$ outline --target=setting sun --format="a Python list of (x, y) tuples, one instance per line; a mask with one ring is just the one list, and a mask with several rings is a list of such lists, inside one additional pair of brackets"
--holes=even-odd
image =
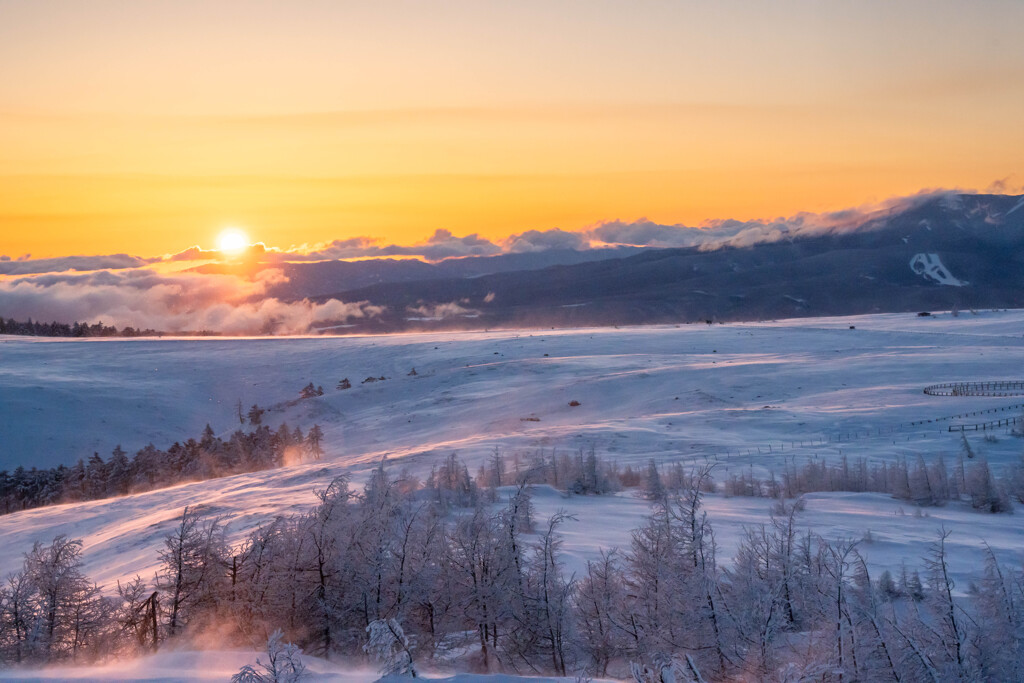
[(237, 255), (244, 251), (250, 244), (248, 237), (244, 232), (236, 228), (230, 228), (221, 232), (218, 237), (217, 244), (218, 250), (227, 255)]

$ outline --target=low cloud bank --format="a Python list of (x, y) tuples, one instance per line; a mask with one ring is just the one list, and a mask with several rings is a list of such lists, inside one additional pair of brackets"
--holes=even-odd
[(476, 309), (466, 307), (462, 305), (466, 301), (460, 302), (453, 302), (455, 301), (432, 305), (425, 304), (415, 307), (407, 307), (405, 311), (415, 319), (438, 320), (456, 317), (475, 317), (480, 315), (480, 311)]
[(456, 237), (449, 230), (439, 229), (426, 241), (411, 245), (382, 245), (372, 238), (362, 237), (336, 241), (307, 250), (300, 249), (281, 252), (267, 252), (271, 259), (287, 261), (308, 261), (376, 257), (403, 256), (417, 256), (429, 261), (438, 261), (446, 258), (472, 256), (489, 256), (501, 253), (501, 247), (475, 233), (464, 237)]
[(76, 271), (90, 271), (106, 269), (116, 269), (137, 268), (160, 261), (160, 258), (146, 258), (122, 254), (94, 256), (71, 256), (51, 258), (32, 259), (30, 255), (26, 255), (17, 259), (13, 259), (8, 256), (0, 256), (0, 275), (24, 275), (57, 272)]
[(885, 218), (935, 200), (951, 203), (958, 202), (959, 191), (924, 191), (907, 197), (894, 198), (881, 203), (831, 212), (814, 213), (802, 212), (792, 216), (763, 220), (740, 221), (731, 219), (707, 221), (696, 227), (679, 224), (659, 224), (644, 218), (631, 222), (615, 221), (601, 222), (585, 232), (596, 242), (618, 246), (626, 245), (659, 248), (694, 247), (708, 250), (729, 246), (740, 247), (783, 240), (863, 229), (870, 229), (873, 225), (882, 226)]
[(0, 314), (17, 319), (101, 322), (119, 327), (150, 328), (168, 332), (198, 331), (203, 330), (235, 335), (258, 334), (295, 334), (308, 332), (312, 323), (347, 320), (378, 316), (384, 309), (364, 302), (349, 303), (334, 299), (321, 304), (306, 300), (288, 303), (265, 296), (268, 286), (283, 281), (280, 270), (264, 270), (251, 279), (228, 275), (208, 275), (192, 273), (161, 274), (145, 269), (115, 272), (107, 271), (78, 275), (52, 274), (0, 281)]
[(474, 234), (459, 238), (446, 230), (438, 230), (426, 241), (411, 245), (383, 245), (376, 239), (365, 237), (337, 240), (328, 244), (294, 248), (284, 251), (268, 249), (263, 259), (270, 263), (395, 256), (414, 256), (430, 261), (469, 256), (490, 256), (505, 253), (532, 253), (550, 250), (583, 250), (625, 246), (655, 248), (694, 247), (712, 249), (728, 246), (746, 246), (798, 237), (860, 229), (893, 214), (933, 201), (956, 202), (960, 192), (952, 190), (928, 190), (909, 196), (895, 198), (879, 203), (837, 211), (817, 213), (803, 212), (787, 217), (742, 221), (730, 219), (705, 221), (699, 225), (663, 224), (644, 218), (632, 221), (615, 220), (600, 222), (580, 231), (568, 231), (557, 228), (525, 231), (495, 242)]

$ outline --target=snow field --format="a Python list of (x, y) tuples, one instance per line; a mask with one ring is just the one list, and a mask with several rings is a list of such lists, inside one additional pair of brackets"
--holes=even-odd
[[(51, 466), (123, 445), (131, 452), (150, 441), (162, 447), (198, 434), (207, 421), (224, 436), (238, 427), (235, 404), (269, 406), (266, 423), (324, 427), (327, 454), (323, 461), (195, 483), (114, 499), (42, 508), (0, 517), (0, 577), (16, 569), (34, 541), (49, 542), (57, 533), (84, 540), (85, 573), (111, 593), (118, 580), (153, 576), (162, 539), (186, 504), (224, 518), (235, 540), (274, 516), (308, 509), (316, 502), (312, 490), (347, 472), (358, 482), (382, 456), (421, 475), (440, 457), (456, 451), (472, 469), (497, 447), (506, 455), (594, 448), (601, 458), (642, 467), (648, 461), (714, 462), (718, 482), (737, 468), (762, 475), (792, 460), (858, 458), (889, 462), (900, 456), (955, 457), (961, 437), (931, 419), (1014, 404), (1018, 399), (925, 396), (922, 387), (939, 382), (1018, 379), (1024, 366), (1024, 311), (920, 317), (904, 314), (727, 325), (555, 331), (528, 331), (343, 338), (65, 341), (4, 338), (0, 343), (0, 467)], [(953, 532), (948, 541), (950, 564), (960, 595), (980, 569), (986, 543), (1007, 564), (1024, 561), (1024, 515), (983, 515), (960, 505), (921, 509), (881, 494), (820, 493), (808, 495), (799, 523), (829, 539), (857, 539), (873, 574), (917, 566), (942, 527)], [(534, 501), (539, 519), (563, 509), (576, 518), (561, 526), (567, 566), (579, 576), (602, 549), (628, 548), (631, 529), (639, 526), (650, 507), (632, 495), (567, 498), (549, 488), (537, 488)], [(165, 678), (159, 654), (142, 670), (45, 672), (39, 680), (185, 679), (220, 680), (256, 655), (223, 654), (223, 671), (199, 653), (169, 653)], [(773, 500), (707, 495), (704, 500), (722, 560), (729, 561), (747, 527), (768, 522)], [(999, 431), (995, 444), (967, 435), (997, 471), (1021, 455), (1024, 443)], [(308, 382), (324, 386), (325, 396), (297, 402), (298, 390)], [(334, 389), (343, 376), (354, 384), (347, 392)], [(383, 375), (386, 381), (361, 384), (363, 378)]]

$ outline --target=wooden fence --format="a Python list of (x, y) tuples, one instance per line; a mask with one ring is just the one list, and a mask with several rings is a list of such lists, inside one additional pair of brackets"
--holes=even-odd
[(1003, 397), (1024, 395), (1024, 380), (1004, 380), (1002, 381), (970, 382), (944, 383), (928, 386), (922, 391), (926, 394), (936, 396), (976, 396)]
[(953, 432), (976, 431), (983, 431), (991, 429), (997, 429), (1001, 427), (1013, 425), (1021, 422), (1021, 417), (1015, 417), (969, 425), (949, 425), (948, 431)]

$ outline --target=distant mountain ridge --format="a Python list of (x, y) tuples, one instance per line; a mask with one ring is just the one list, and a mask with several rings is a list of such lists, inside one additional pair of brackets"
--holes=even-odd
[[(384, 315), (356, 323), (355, 330), (376, 331), (448, 328), (480, 328), (521, 325), (562, 326), (753, 320), (775, 318), (959, 308), (1024, 307), (1024, 196), (964, 194), (938, 196), (911, 207), (871, 219), (856, 228), (828, 228), (743, 247), (645, 249), (622, 257), (560, 264), (534, 270), (510, 269), (478, 275), (483, 259), (461, 259), (465, 264), (419, 269), (425, 278), (408, 275), (404, 281), (385, 281), (312, 296), (314, 300), (368, 301), (388, 308)], [(311, 265), (297, 265), (296, 270), (311, 269)], [(431, 277), (426, 273), (446, 273), (443, 277)], [(452, 277), (457, 265), (465, 271)]]
[[(537, 270), (557, 265), (569, 265), (623, 257), (645, 251), (645, 247), (615, 246), (606, 248), (582, 250), (561, 249), (456, 258), (450, 258), (433, 263), (414, 258), (378, 258), (358, 260), (333, 260), (310, 262), (295, 262), (264, 266), (282, 270), (288, 281), (270, 285), (267, 294), (283, 300), (292, 301), (385, 283), (401, 283), (435, 279), (476, 277), (500, 272)], [(206, 264), (193, 270), (206, 274), (229, 273), (244, 273), (248, 267), (243, 264)]]

